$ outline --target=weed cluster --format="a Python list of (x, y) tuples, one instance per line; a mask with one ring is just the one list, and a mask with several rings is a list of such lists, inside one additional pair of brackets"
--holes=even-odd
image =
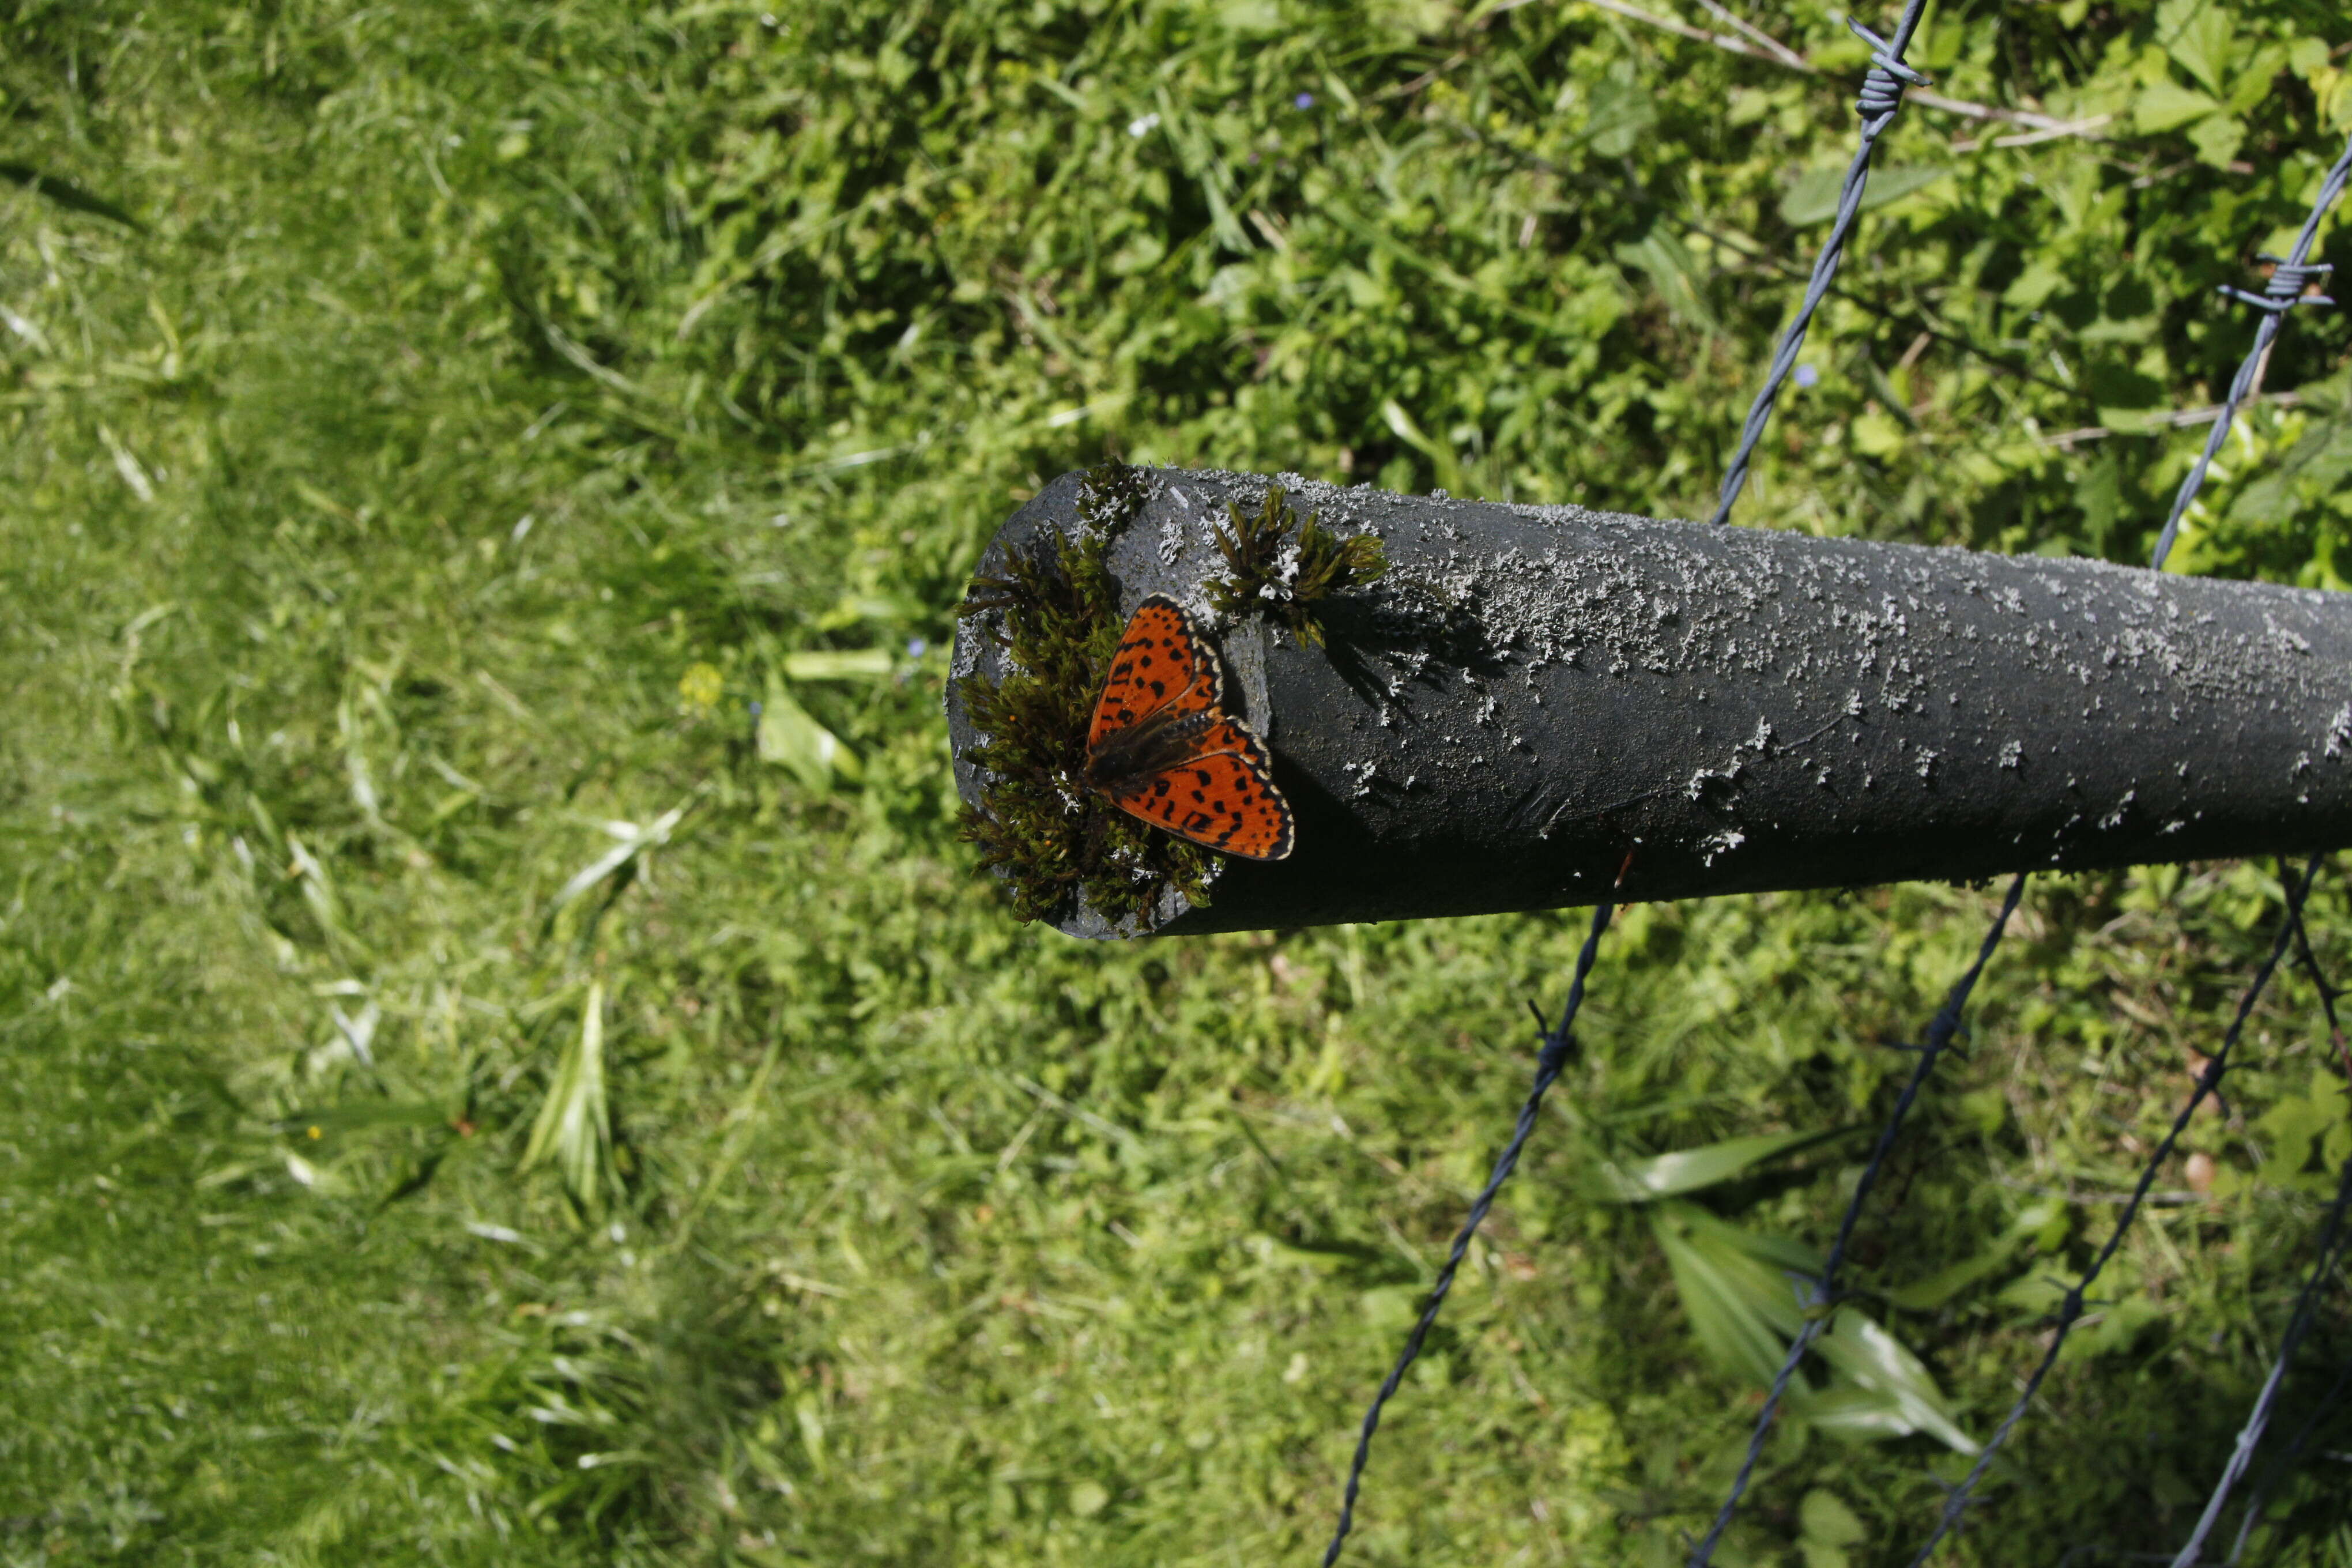
[(1193, 904), (1205, 905), (1213, 852), (1148, 826), (1080, 783), (1091, 716), (1123, 629), (1116, 584), (1106, 563), (1109, 542), (1141, 503), (1142, 471), (1112, 462), (1089, 472), (1078, 506), (1085, 525), (1074, 538), (1048, 530), (1027, 550), (1012, 549), (1003, 574), (976, 577), (960, 615), (1002, 611), (1008, 672), (1000, 682), (971, 675), (960, 687), (966, 713), (987, 738), (970, 756), (987, 773), (980, 805), (961, 811), (961, 836), (979, 847), (982, 863), (1001, 876), (1018, 916), (1026, 921), (1052, 918), (1080, 900), (1113, 921), (1147, 921), (1164, 887), (1173, 885)]

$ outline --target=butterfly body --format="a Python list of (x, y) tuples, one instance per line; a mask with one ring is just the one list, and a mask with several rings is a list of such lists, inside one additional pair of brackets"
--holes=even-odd
[(1126, 628), (1093, 715), (1082, 782), (1127, 813), (1180, 837), (1246, 858), (1276, 860), (1290, 854), (1295, 836), (1291, 810), (1272, 781), (1270, 756), (1255, 733), (1223, 709), (1223, 673), (1215, 651), (1195, 632), (1189, 615), (1171, 598), (1154, 594), (1143, 601)]

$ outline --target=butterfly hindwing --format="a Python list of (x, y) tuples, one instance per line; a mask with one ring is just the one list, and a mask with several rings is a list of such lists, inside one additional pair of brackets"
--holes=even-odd
[(1194, 633), (1189, 616), (1175, 601), (1162, 595), (1147, 595), (1127, 626), (1091, 720), (1087, 744), (1091, 751), (1108, 734), (1129, 728), (1150, 714), (1164, 710), (1171, 714), (1216, 710), (1222, 703), (1223, 671), (1213, 650)]
[(1286, 858), (1294, 844), (1292, 811), (1271, 779), (1270, 758), (1254, 734), (1232, 718), (1221, 715), (1202, 732), (1196, 748), (1181, 761), (1160, 771), (1125, 781), (1110, 797), (1115, 804), (1146, 822), (1179, 837), (1244, 858), (1269, 860)]

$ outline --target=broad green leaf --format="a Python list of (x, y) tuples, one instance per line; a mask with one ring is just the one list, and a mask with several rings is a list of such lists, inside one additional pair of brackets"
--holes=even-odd
[(2331, 1192), (2343, 1160), (2352, 1152), (2352, 1118), (2348, 1118), (2344, 1083), (2325, 1069), (2314, 1068), (2307, 1094), (2283, 1099), (2253, 1123), (2257, 1131), (2267, 1135), (2272, 1147), (2259, 1172), (2263, 1183)]
[(1846, 1568), (1851, 1560), (1844, 1549), (1864, 1542), (1868, 1531), (1852, 1510), (1834, 1493), (1822, 1487), (1807, 1491), (1798, 1509), (1801, 1531), (1799, 1545), (1804, 1558), (1805, 1568)]
[(2063, 1264), (2060, 1262), (2034, 1268), (2003, 1288), (1994, 1299), (2002, 1306), (2028, 1319), (2044, 1317), (2056, 1310), (2068, 1289), (2068, 1280), (2061, 1276)]
[(1722, 330), (1719, 321), (1705, 296), (1703, 268), (1682, 240), (1663, 226), (1654, 225), (1638, 240), (1618, 246), (1614, 252), (1619, 260), (1647, 274), (1670, 310), (1680, 321), (1712, 333)]
[(1428, 436), (1394, 398), (1383, 400), (1380, 412), (1393, 435), (1429, 458), (1441, 487), (1453, 493), (1463, 493), (1467, 487), (1458, 456), (1452, 447)]
[(1909, 1285), (1880, 1292), (1886, 1300), (1898, 1307), (1914, 1311), (1933, 1311), (2007, 1263), (2020, 1247), (2045, 1229), (2055, 1216), (2063, 1215), (2064, 1205), (2054, 1199), (2028, 1206), (1990, 1247)]
[(1884, 411), (1873, 410), (1857, 416), (1850, 425), (1850, 436), (1855, 449), (1867, 456), (1884, 458), (1899, 452), (1906, 443), (1907, 434), (1903, 426)]
[[(1783, 196), (1779, 207), (1782, 219), (1793, 226), (1802, 227), (1827, 221), (1835, 216), (1849, 164), (1843, 163), (1813, 166), (1801, 173)], [(1887, 205), (1947, 176), (1951, 171), (1944, 166), (1874, 170), (1865, 185), (1859, 211), (1867, 212)]]
[(784, 676), (791, 680), (821, 680), (887, 676), (893, 668), (889, 653), (884, 648), (848, 650), (809, 650), (786, 654), (782, 661)]
[(2141, 89), (2134, 104), (2135, 128), (2144, 134), (2158, 134), (2185, 125), (2220, 110), (2220, 102), (2207, 94), (2181, 87), (2167, 79)]
[(2168, 37), (2166, 53), (2211, 93), (2223, 92), (2231, 52), (2233, 28), (2229, 10), (2220, 3), (2201, 5)]
[(2004, 1237), (1996, 1245), (1911, 1284), (1880, 1292), (1887, 1301), (1905, 1310), (1923, 1312), (1933, 1311), (2006, 1263), (2015, 1251), (2021, 1237)]
[(1691, 1205), (1669, 1202), (1650, 1210), (1651, 1231), (1667, 1258), (1679, 1296), (1704, 1355), (1722, 1372), (1756, 1383), (1769, 1384), (1785, 1356), (1786, 1345), (1802, 1325), (1801, 1294), (1808, 1289), (1805, 1278), (1819, 1274), (1821, 1258), (1796, 1245), (1739, 1230)]
[(2242, 121), (2226, 113), (2216, 113), (2198, 122), (2189, 132), (2189, 141), (2197, 150), (2200, 162), (2217, 168), (2227, 168), (2235, 157), (2246, 137), (2246, 127)]
[(1622, 157), (1632, 152), (1657, 122), (1657, 110), (1649, 90), (1634, 74), (1630, 62), (1620, 60), (1591, 88), (1591, 110), (1584, 132), (1593, 151), (1606, 157)]
[(1284, 26), (1280, 9), (1275, 0), (1222, 0), (1216, 9), (1217, 19), (1226, 28), (1244, 35), (1262, 35), (1277, 31)]
[(2338, 495), (2352, 478), (2352, 404), (2346, 400), (2347, 383), (2340, 376), (2312, 389), (2313, 415), (2300, 439), (2287, 454), (2274, 460), (2232, 500), (2228, 515), (2231, 521), (2275, 527), (2286, 523), (2313, 501)]
[(862, 764), (856, 752), (822, 725), (791, 696), (779, 674), (770, 673), (757, 732), (758, 752), (762, 761), (787, 767), (811, 790), (830, 790), (837, 781), (855, 782), (862, 776)]
[(581, 1029), (562, 1057), (533, 1125), (520, 1169), (526, 1170), (551, 1158), (572, 1196), (591, 1215), (601, 1214), (604, 1199), (604, 1179), (610, 1159), (610, 1124), (606, 1100), (604, 1045), (604, 985), (601, 980), (591, 982), (583, 1009)]
[(688, 808), (685, 803), (645, 826), (620, 820), (603, 823), (604, 831), (620, 841), (616, 847), (574, 874), (557, 893), (547, 910), (549, 921), (583, 893), (641, 855), (667, 842), (670, 834)]
[(2010, 284), (2001, 296), (2003, 303), (2025, 310), (2038, 310), (2049, 297), (2067, 282), (2066, 275), (2059, 266), (2046, 258), (2037, 258), (2030, 263)]
[(2069, 1337), (2060, 1357), (2060, 1365), (2071, 1366), (2113, 1353), (2128, 1352), (2146, 1327), (2165, 1318), (2166, 1309), (2162, 1304), (2143, 1296), (2135, 1296), (2086, 1312)]
[(1817, 1404), (1807, 1405), (1807, 1417), (1828, 1430), (1871, 1435), (1906, 1436), (1916, 1432), (1930, 1435), (1959, 1453), (1974, 1454), (1979, 1446), (1958, 1426), (1948, 1400), (1922, 1362), (1886, 1330), (1854, 1308), (1841, 1308), (1812, 1349), (1832, 1370), (1832, 1413), (1825, 1420)]
[(1739, 1176), (1760, 1163), (1842, 1138), (1861, 1130), (1845, 1128), (1748, 1136), (1628, 1163), (1596, 1161), (1601, 1189), (1612, 1202), (1639, 1203), (1697, 1191)]

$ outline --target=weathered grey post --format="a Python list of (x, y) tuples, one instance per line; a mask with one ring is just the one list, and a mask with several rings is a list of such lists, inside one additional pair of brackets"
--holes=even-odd
[[(2352, 844), (2352, 595), (2170, 575), (2090, 561), (2025, 558), (1666, 521), (1572, 509), (1412, 497), (1219, 471), (1148, 470), (1140, 506), (1114, 530), (1108, 558), (1124, 611), (1156, 591), (1192, 606), (1224, 653), (1232, 706), (1266, 740), (1298, 822), (1297, 852), (1279, 863), (1222, 862), (1207, 909), (1164, 893), (1153, 923), (1164, 934), (1508, 910), (1635, 900), (2305, 851)], [(1308, 647), (1261, 617), (1208, 614), (1202, 586), (1224, 568), (1210, 530), (1274, 485), (1342, 534), (1378, 533), (1391, 565), (1386, 576), (1328, 602), (1326, 647)], [(1003, 673), (990, 611), (962, 623), (948, 696), (958, 787), (969, 804), (981, 798), (960, 681)], [(1000, 530), (982, 571), (1051, 530), (1076, 536), (1081, 475), (1050, 484)], [(1055, 922), (1077, 936), (1135, 933), (1076, 907)]]

